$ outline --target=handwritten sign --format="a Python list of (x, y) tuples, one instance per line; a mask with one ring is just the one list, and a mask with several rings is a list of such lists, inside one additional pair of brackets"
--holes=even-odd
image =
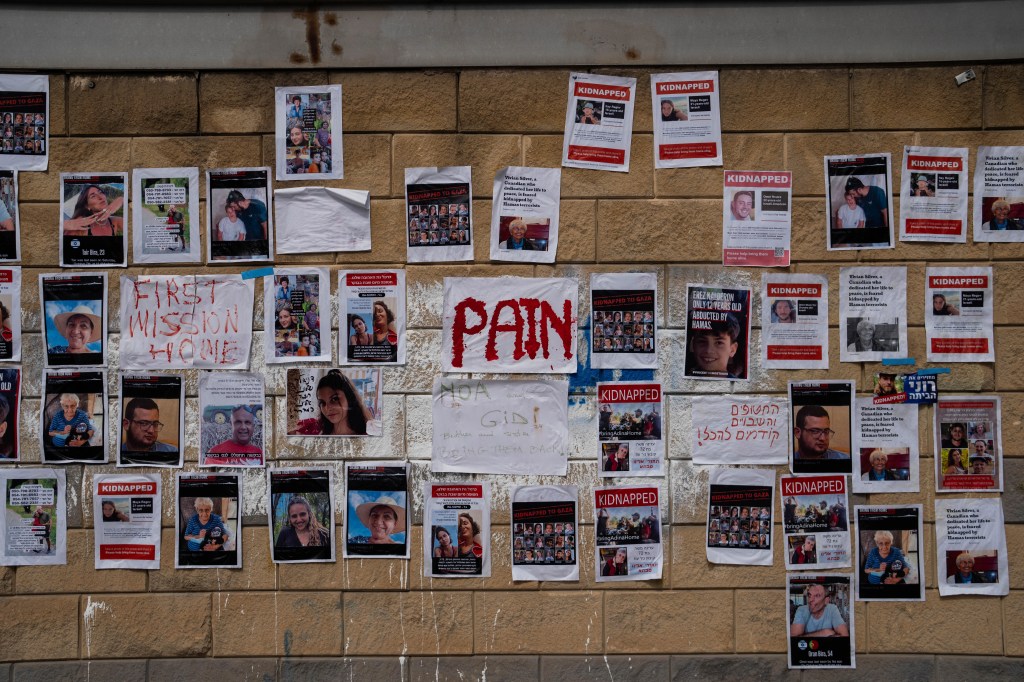
[(433, 445), (432, 472), (565, 475), (569, 448), (568, 413), (568, 383), (564, 381), (506, 381), (460, 380), (437, 377), (433, 385)]
[(773, 396), (695, 396), (692, 401), (693, 457), (694, 464), (787, 464), (789, 416), (788, 406), (785, 398)]

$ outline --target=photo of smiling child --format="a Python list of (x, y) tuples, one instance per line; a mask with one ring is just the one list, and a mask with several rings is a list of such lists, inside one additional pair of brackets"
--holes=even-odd
[(747, 379), (749, 374), (750, 307), (751, 289), (739, 289), (712, 287), (694, 284), (687, 284), (687, 322), (686, 345), (687, 351), (683, 375), (690, 378), (716, 380)]

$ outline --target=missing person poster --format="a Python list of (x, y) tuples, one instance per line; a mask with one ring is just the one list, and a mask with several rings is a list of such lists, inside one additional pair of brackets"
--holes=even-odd
[(277, 254), (285, 254), (370, 251), (371, 247), (371, 226), (370, 195), (369, 191), (312, 186), (280, 189), (274, 190), (274, 199), (276, 222)]
[(331, 361), (331, 331), (330, 282), (328, 270), (324, 268), (275, 268), (272, 274), (264, 278), (264, 355), (267, 364), (303, 362)]
[(907, 303), (906, 267), (889, 267), (868, 266), (840, 268), (840, 361), (845, 362), (877, 361), (888, 358), (904, 357), (908, 354), (906, 313)]
[(1001, 435), (1001, 400), (1000, 396), (952, 395), (939, 398), (934, 411), (934, 440), (936, 444), (936, 492), (980, 491), (1003, 492), (1003, 447)]
[(19, 469), (0, 469), (0, 485), (4, 498), (4, 512), (0, 527), (2, 534), (2, 545), (0, 549), (0, 565), (10, 566), (33, 565), (66, 565), (67, 542), (66, 475), (62, 469), (36, 468)]
[(199, 378), (200, 433), (199, 467), (264, 467), (264, 446), (269, 435), (268, 424), (265, 418), (265, 397), (264, 376), (258, 373), (236, 372), (203, 372)]
[(90, 274), (81, 273), (67, 274), (48, 274), (39, 275), (40, 295), (43, 317), (43, 330), (46, 347), (45, 366), (74, 365), (72, 366), (106, 365), (107, 298), (107, 284), (106, 273)]
[(891, 156), (887, 153), (851, 156), (824, 156), (824, 173), (826, 185), (827, 218), (826, 233), (828, 250), (872, 249), (894, 248), (894, 217), (892, 201)]
[(590, 356), (591, 367), (597, 369), (657, 369), (657, 275), (653, 273), (592, 273), (590, 283), (593, 346)]
[(347, 493), (345, 529), (346, 529), (345, 558), (409, 558), (410, 547), (408, 534), (410, 526), (408, 485), (409, 465), (405, 462), (378, 462), (363, 464), (348, 462), (345, 466), (345, 489)]
[(858, 540), (858, 566), (857, 597), (858, 601), (925, 601), (922, 519), (922, 505), (876, 506), (858, 506), (854, 507)]
[(184, 432), (185, 410), (184, 376), (180, 374), (136, 374), (122, 373), (120, 379), (120, 409), (121, 419), (118, 440), (117, 467), (151, 466), (160, 467), (182, 467), (185, 442)]
[(858, 462), (854, 469), (852, 479), (852, 490), (856, 493), (918, 492), (920, 487), (918, 416), (918, 405), (910, 403), (877, 404), (872, 396), (856, 397), (856, 436), (855, 440)]
[(491, 577), (491, 535), (489, 505), (490, 491), (488, 482), (476, 483), (448, 484), (425, 482), (423, 486), (424, 502), (424, 576), (430, 578), (448, 578)]
[(722, 288), (698, 284), (687, 284), (686, 356), (683, 375), (688, 378), (716, 380), (749, 379), (749, 358), (751, 289)]
[(208, 211), (207, 248), (208, 263), (235, 262), (272, 261), (274, 256), (273, 225), (273, 214), (271, 208), (271, 191), (270, 168), (253, 168), (209, 169), (206, 174)]
[(175, 536), (178, 540), (174, 568), (242, 568), (242, 551), (241, 515), (242, 511), (241, 475), (237, 473), (192, 473), (178, 472), (176, 476), (176, 491)]
[(1001, 499), (986, 498), (982, 499), (936, 499), (935, 504), (935, 526), (937, 549), (937, 580), (940, 596), (965, 595), (983, 595), (1004, 596), (1009, 593), (1008, 556)]
[(784, 550), (787, 570), (839, 568), (851, 566), (851, 550), (846, 475), (821, 475), (817, 476), (780, 476), (781, 505), (783, 512), (783, 535), (785, 543)]
[(828, 277), (808, 274), (786, 274), (764, 273), (762, 279), (761, 332), (762, 342), (761, 362), (764, 369), (829, 369), (828, 313)]
[(60, 173), (61, 220), (60, 225), (60, 264), (64, 267), (93, 267), (126, 266), (127, 234), (128, 173)]
[(601, 477), (641, 476), (662, 476), (665, 472), (665, 445), (662, 429), (662, 416), (665, 411), (661, 384), (657, 382), (639, 382), (598, 382), (596, 386), (599, 418), (598, 431), (598, 441), (601, 448), (599, 470)]
[(569, 449), (568, 404), (568, 381), (538, 381), (451, 379), (435, 376), (432, 397), (433, 446), (431, 472), (451, 472), (565, 476)]
[(930, 362), (995, 362), (993, 320), (994, 299), (993, 272), (992, 267), (928, 267), (926, 271), (925, 310), (925, 323), (927, 358)]
[(0, 267), (0, 362), (21, 362), (21, 268), (17, 266)]
[(0, 146), (0, 167), (15, 170), (46, 171), (48, 166), (49, 126), (49, 77), (45, 75), (25, 75), (1, 74), (0, 79), (0, 121), (2, 125), (2, 142)]
[(287, 436), (333, 436), (342, 437), (379, 436), (383, 435), (382, 406), (382, 382), (379, 368), (289, 368), (286, 375)]
[(275, 127), (276, 179), (280, 181), (303, 180), (330, 180), (343, 178), (342, 112), (342, 84), (327, 85), (275, 87)]
[(1024, 146), (979, 146), (974, 179), (973, 237), (975, 242), (1024, 242)]
[(938, 386), (937, 375), (916, 373), (900, 374), (889, 372), (876, 372), (873, 381), (872, 400), (875, 405), (894, 404), (934, 404), (938, 398)]
[(405, 169), (406, 215), (409, 221), (407, 259), (410, 263), (456, 261), (472, 261), (474, 257), (473, 247), (471, 166), (457, 166), (453, 167), (422, 167)]
[(338, 277), (339, 310), (344, 324), (339, 323), (339, 364), (348, 365), (403, 365), (406, 361), (406, 279), (404, 270), (367, 270), (339, 271)]
[(693, 464), (785, 464), (790, 460), (788, 455), (790, 422), (788, 404), (785, 398), (777, 396), (728, 394), (720, 396), (696, 395), (691, 398), (691, 420), (693, 431), (691, 449)]
[(904, 146), (900, 204), (900, 241), (916, 241), (952, 243), (966, 243), (968, 195), (968, 150), (963, 148)]
[(158, 570), (160, 566), (161, 521), (161, 478), (159, 474), (96, 474), (93, 478), (93, 504), (95, 563), (95, 569), (141, 569)]
[(21, 394), (21, 370), (19, 366), (14, 368), (0, 368), (0, 463), (20, 461), (20, 426)]
[(133, 263), (199, 263), (201, 258), (200, 250), (199, 175), (198, 167), (185, 168), (138, 168), (133, 171), (134, 200), (133, 205)]
[(554, 581), (579, 581), (579, 561), (577, 536), (578, 520), (578, 486), (537, 485), (533, 486), (516, 486), (511, 493), (512, 550), (512, 580), (517, 581), (535, 580)]
[(334, 524), (334, 502), (332, 469), (271, 468), (268, 472), (268, 516), (272, 560), (276, 563), (311, 563), (335, 561)]
[(643, 487), (599, 487), (594, 489), (596, 520), (595, 582), (606, 582), (650, 580), (660, 580), (662, 575), (663, 555), (662, 531), (658, 488), (653, 486)]
[(788, 388), (793, 437), (791, 447), (793, 457), (790, 469), (795, 474), (839, 473), (852, 475), (853, 402), (856, 394), (854, 381), (823, 381), (789, 382)]
[(806, 668), (856, 668), (853, 596), (853, 574), (830, 573), (826, 574), (787, 574), (787, 594), (786, 609), (789, 632), (787, 639), (788, 665), (789, 669)]
[(559, 221), (561, 168), (509, 167), (498, 170), (494, 179), (491, 229), (490, 260), (541, 263), (554, 263), (557, 249)]
[(577, 318), (578, 284), (573, 278), (499, 277), (459, 278), (445, 277), (444, 285), (442, 352), (442, 368), (444, 372), (576, 373), (577, 369)]
[(18, 204), (18, 170), (0, 170), (0, 262), (16, 261), (20, 260), (20, 216)]
[(629, 166), (636, 83), (636, 78), (570, 72), (562, 158), (562, 167), (628, 172)]
[(717, 71), (651, 74), (651, 85), (653, 126), (655, 137), (655, 168), (678, 168), (704, 166), (722, 166), (723, 160), (719, 97), (719, 80)]
[(788, 171), (724, 171), (723, 223), (723, 266), (788, 267), (791, 257), (792, 173)]
[(769, 566), (773, 565), (772, 546), (772, 517), (775, 471), (771, 469), (746, 469), (715, 467), (710, 470), (706, 556), (709, 563)]
[(70, 369), (66, 370), (44, 369), (40, 436), (43, 464), (80, 462), (87, 463), (106, 463), (108, 459), (105, 437), (107, 426), (105, 415), (107, 403), (105, 370)]

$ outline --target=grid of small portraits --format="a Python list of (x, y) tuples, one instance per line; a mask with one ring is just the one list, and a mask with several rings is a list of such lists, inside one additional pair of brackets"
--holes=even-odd
[(2, 129), (2, 151), (9, 153), (22, 154), (45, 154), (46, 139), (45, 116), (41, 113), (31, 113), (4, 111), (0, 113), (0, 125)]
[(708, 547), (720, 547), (771, 548), (771, 511), (769, 507), (747, 506), (715, 506), (710, 506), (708, 528)]
[(409, 206), (409, 246), (419, 246), (465, 244), (470, 243), (469, 202), (450, 203), (414, 204)]
[(597, 352), (655, 352), (655, 327), (652, 311), (617, 310), (615, 311), (594, 311), (593, 316), (593, 349)]
[(515, 523), (513, 529), (513, 561), (514, 565), (539, 564), (575, 564), (577, 559), (576, 554), (576, 541), (575, 528), (572, 522), (550, 522), (546, 523)]

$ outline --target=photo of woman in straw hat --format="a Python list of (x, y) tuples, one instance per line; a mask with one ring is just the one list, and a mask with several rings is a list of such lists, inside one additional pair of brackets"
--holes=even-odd
[[(105, 283), (102, 277), (84, 276), (74, 278), (49, 275), (42, 278), (41, 294), (43, 305), (47, 365), (73, 365), (77, 366), (105, 364), (104, 349), (105, 332), (104, 317)], [(75, 280), (91, 280), (85, 282)]]

